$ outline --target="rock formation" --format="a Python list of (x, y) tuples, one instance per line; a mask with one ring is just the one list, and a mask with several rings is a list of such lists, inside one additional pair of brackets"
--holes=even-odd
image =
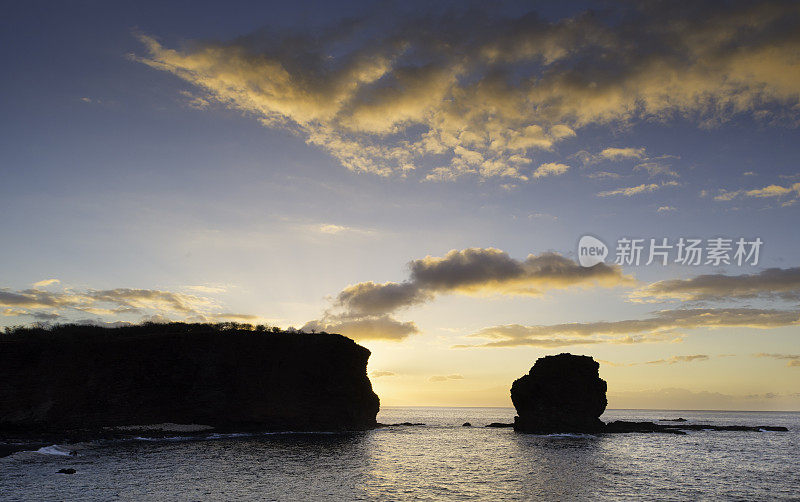
[(538, 433), (583, 432), (598, 433), (656, 433), (684, 434), (688, 431), (788, 431), (784, 426), (764, 426), (690, 424), (683, 418), (661, 420), (672, 424), (659, 424), (652, 422), (616, 421), (605, 424), (599, 419), (606, 407), (606, 382), (599, 378), (599, 364), (590, 357), (563, 353), (538, 359), (528, 374), (516, 380), (511, 387), (511, 397), (518, 414), (513, 424), (492, 423), (486, 427), (513, 426), (516, 431)]
[(275, 430), (329, 430), (374, 428), (380, 403), (365, 372), (370, 352), (344, 336), (329, 334), (276, 333), (176, 323), (172, 324), (109, 328), (65, 326), (37, 332), (0, 335), (0, 430), (26, 430), (53, 431), (164, 423), (205, 424), (220, 428)]
[(528, 374), (516, 380), (511, 387), (511, 398), (518, 415), (515, 419), (514, 427), (517, 431), (546, 433), (555, 432), (596, 432), (602, 430), (604, 424), (598, 419), (606, 407), (606, 382), (599, 378), (599, 364), (590, 357), (563, 353), (555, 356), (549, 356), (538, 359)]

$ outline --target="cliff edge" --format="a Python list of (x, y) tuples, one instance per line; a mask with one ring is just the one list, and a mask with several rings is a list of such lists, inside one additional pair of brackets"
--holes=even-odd
[(21, 330), (0, 336), (0, 430), (64, 430), (165, 423), (190, 424), (269, 430), (351, 430), (375, 427), (379, 402), (365, 370), (371, 352), (342, 335), (257, 331), (213, 325), (172, 323), (113, 328), (85, 326), (59, 326), (45, 330)]

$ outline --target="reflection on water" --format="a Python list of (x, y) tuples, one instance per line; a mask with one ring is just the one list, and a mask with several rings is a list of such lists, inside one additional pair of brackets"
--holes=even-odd
[(563, 500), (567, 499), (592, 498), (602, 466), (598, 461), (600, 448), (604, 438), (588, 436), (573, 437), (567, 436), (540, 436), (524, 434), (512, 434), (511, 439), (514, 449), (515, 465), (511, 467), (520, 479), (514, 498), (528, 499), (532, 498), (547, 497)]
[[(0, 460), (0, 490), (3, 500), (87, 499), (92, 500), (198, 500), (220, 499), (269, 500), (516, 500), (532, 499), (607, 500), (638, 498), (684, 500), (702, 498), (745, 499), (790, 499), (798, 497), (800, 462), (798, 458), (800, 414), (746, 414), (682, 412), (679, 416), (698, 422), (785, 425), (791, 429), (789, 433), (696, 432), (683, 436), (656, 434), (628, 434), (608, 436), (542, 436), (518, 434), (511, 430), (479, 427), (495, 421), (511, 421), (513, 410), (501, 408), (388, 408), (378, 418), (385, 423), (408, 421), (427, 423), (422, 427), (397, 427), (349, 434), (277, 434), (194, 440), (108, 442), (78, 445), (81, 454), (74, 458), (23, 451)], [(649, 420), (673, 418), (674, 412), (611, 412), (603, 419), (630, 418)], [(73, 467), (78, 472), (71, 476), (56, 474), (58, 468)], [(460, 427), (467, 420), (476, 427)]]

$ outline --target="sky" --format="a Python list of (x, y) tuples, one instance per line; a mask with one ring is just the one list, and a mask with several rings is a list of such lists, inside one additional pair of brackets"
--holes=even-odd
[[(63, 2), (30, 2), (10, 4), (0, 20), (0, 263), (0, 326), (76, 322), (110, 325), (147, 321), (242, 322), (346, 334), (372, 351), (368, 371), (383, 405), (510, 406), (509, 387), (541, 356), (566, 352), (594, 356), (608, 385), (610, 408), (800, 410), (800, 202), (800, 6), (795, 2), (506, 2), (490, 6), (461, 2)], [(606, 255), (583, 266), (579, 243), (602, 250)]]

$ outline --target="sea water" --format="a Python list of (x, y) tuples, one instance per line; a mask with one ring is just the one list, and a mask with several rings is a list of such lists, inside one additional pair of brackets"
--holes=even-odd
[[(20, 451), (0, 459), (0, 500), (188, 500), (492, 500), (800, 500), (800, 413), (608, 410), (602, 420), (648, 420), (684, 418), (690, 423), (786, 426), (790, 432), (730, 432), (696, 431), (682, 435), (643, 433), (604, 435), (535, 435), (516, 433), (510, 428), (484, 428), (487, 423), (513, 421), (513, 408), (433, 408), (387, 407), (377, 417), (381, 423), (422, 422), (425, 426), (401, 426), (349, 433), (209, 434), (200, 439), (182, 435), (158, 440), (136, 439), (53, 445), (33, 451)], [(63, 468), (75, 468), (75, 475), (57, 474)], [(77, 457), (63, 454), (77, 449)]]

